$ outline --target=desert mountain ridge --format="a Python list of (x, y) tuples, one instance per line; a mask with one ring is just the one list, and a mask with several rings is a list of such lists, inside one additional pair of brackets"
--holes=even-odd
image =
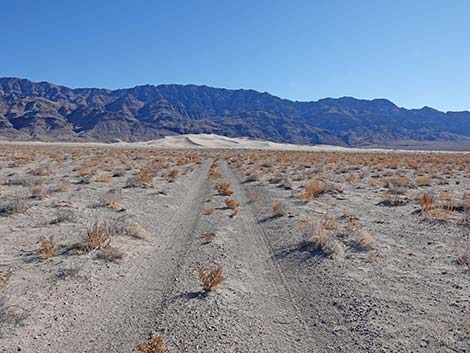
[(362, 100), (350, 97), (328, 98), (310, 102), (292, 101), (252, 90), (234, 90), (204, 86), (167, 84), (155, 86), (147, 85), (115, 90), (92, 88), (82, 88), (74, 89), (46, 82), (35, 82), (18, 78), (0, 78), (0, 139), (55, 141), (99, 141), (103, 142), (124, 141), (147, 141), (167, 136), (185, 134), (214, 134), (232, 137), (246, 137), (282, 143), (303, 144), (321, 144), (351, 147), (382, 147), (452, 149), (470, 150), (470, 112), (443, 112), (427, 107), (416, 109), (401, 108), (386, 99)]

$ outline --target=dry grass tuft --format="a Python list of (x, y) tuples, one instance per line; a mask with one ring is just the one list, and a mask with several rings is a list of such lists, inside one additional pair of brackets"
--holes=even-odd
[(239, 206), (239, 203), (232, 199), (227, 199), (224, 201), (227, 208), (234, 210)]
[(205, 215), (209, 215), (213, 213), (214, 212), (214, 208), (210, 207), (212, 208), (206, 208), (202, 209), (202, 214)]
[(134, 223), (128, 226), (124, 229), (124, 233), (129, 236), (134, 238), (143, 239), (145, 231), (144, 230), (138, 223)]
[(280, 201), (276, 201), (272, 206), (272, 211), (274, 216), (277, 217), (281, 217), (285, 215), (286, 215), (287, 212), (286, 207), (284, 203)]
[(60, 182), (55, 186), (54, 191), (59, 192), (69, 191), (72, 186), (71, 182), (69, 181), (63, 181), (61, 182)]
[(337, 230), (339, 224), (337, 219), (327, 215), (321, 220), (320, 225), (323, 229), (330, 230)]
[(422, 212), (422, 214), (425, 219), (444, 222), (448, 221), (452, 218), (453, 214), (452, 211), (447, 210), (441, 207), (437, 207), (439, 208), (434, 208), (426, 210), (427, 211)]
[(421, 187), (422, 186), (430, 186), (430, 177), (428, 176), (421, 176), (416, 179), (416, 185)]
[(153, 337), (139, 344), (137, 347), (141, 352), (146, 353), (163, 353), (164, 351), (164, 341), (163, 337), (159, 336), (153, 336)]
[(92, 172), (92, 171), (90, 167), (84, 167), (79, 171), (79, 175), (83, 177), (83, 176), (87, 176), (93, 173)]
[(220, 195), (227, 196), (229, 196), (233, 194), (233, 192), (230, 188), (230, 184), (226, 182), (221, 182), (216, 185), (218, 191)]
[(197, 265), (197, 270), (199, 278), (204, 290), (207, 292), (215, 290), (216, 288), (224, 279), (221, 266), (205, 270), (201, 265)]
[(29, 205), (23, 200), (17, 198), (17, 199), (12, 200), (4, 202), (0, 204), (0, 216), (8, 216), (12, 215), (16, 213), (24, 213), (29, 207)]
[(223, 175), (218, 172), (214, 170), (211, 170), (209, 174), (208, 179), (222, 179)]
[(361, 251), (368, 251), (377, 250), (377, 242), (375, 238), (370, 232), (365, 229), (362, 229), (359, 233), (358, 235), (354, 236), (351, 240), (351, 244), (354, 249)]
[(166, 174), (164, 176), (168, 182), (174, 182), (179, 174), (178, 170), (175, 169)]
[(429, 194), (425, 194), (421, 196), (420, 195), (419, 201), (421, 208), (422, 213), (424, 213), (428, 211), (434, 207), (435, 205), (436, 200), (435, 200), (434, 196), (433, 196)]
[(449, 201), (452, 200), (453, 196), (453, 193), (451, 192), (446, 191), (442, 191), (441, 193), (440, 191), (440, 198), (443, 200)]
[(456, 261), (457, 264), (462, 266), (466, 266), (470, 268), (470, 250), (467, 249), (466, 251), (463, 251), (459, 253), (457, 258)]
[(103, 182), (110, 183), (112, 180), (112, 176), (105, 174), (99, 174), (97, 178), (98, 183), (99, 182)]
[(325, 192), (325, 184), (322, 182), (317, 180), (313, 180), (308, 183), (304, 186), (304, 192), (301, 196), (301, 200), (305, 202), (309, 202), (313, 200), (313, 198)]
[(34, 186), (33, 186), (31, 190), (31, 197), (35, 199), (42, 199), (46, 197), (48, 193), (48, 191), (42, 184), (38, 184)]
[(91, 252), (97, 250), (102, 250), (110, 247), (111, 238), (114, 233), (114, 228), (106, 223), (100, 223), (99, 220), (94, 220), (88, 228), (83, 244), (83, 249), (88, 252)]
[(138, 176), (141, 182), (144, 187), (152, 187), (153, 185), (153, 178), (151, 173), (149, 169), (143, 168), (139, 170), (139, 172)]
[(121, 211), (126, 210), (124, 206), (119, 200), (114, 197), (110, 195), (106, 195), (102, 197), (101, 197), (98, 202), (98, 206), (102, 207), (106, 207), (112, 209), (116, 211)]
[(310, 247), (317, 251), (321, 252), (323, 255), (330, 256), (338, 252), (339, 246), (332, 233), (327, 230), (320, 227), (314, 224), (310, 223), (305, 227), (302, 245), (305, 246)]
[(0, 277), (0, 289), (6, 285), (10, 280), (12, 276), (12, 272), (10, 271), (8, 271), (1, 276)]
[(216, 237), (216, 233), (210, 232), (212, 233), (206, 233), (201, 236), (202, 244), (208, 244), (212, 242)]
[(41, 239), (40, 244), (41, 248), (39, 254), (40, 257), (45, 259), (56, 256), (57, 254), (57, 245), (52, 235), (49, 239)]
[(114, 262), (123, 258), (123, 253), (119, 249), (109, 246), (106, 247), (102, 249), (101, 249), (96, 252), (96, 258), (108, 262)]

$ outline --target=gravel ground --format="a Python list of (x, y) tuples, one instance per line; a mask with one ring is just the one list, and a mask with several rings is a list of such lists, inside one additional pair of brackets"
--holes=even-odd
[[(459, 255), (468, 248), (470, 237), (468, 223), (462, 222), (468, 209), (465, 203), (456, 203), (448, 221), (423, 218), (418, 198), (424, 193), (451, 193), (454, 200), (464, 200), (470, 189), (468, 157), (458, 156), (460, 165), (453, 174), (435, 173), (427, 186), (409, 186), (395, 195), (402, 205), (388, 204), (391, 187), (374, 184), (374, 173), (384, 180), (398, 169), (376, 170), (338, 164), (332, 174), (327, 154), (318, 166), (310, 162), (300, 165), (296, 154), (217, 150), (170, 150), (91, 147), (87, 149), (47, 147), (13, 146), (0, 151), (0, 237), (0, 277), (11, 272), (11, 279), (0, 287), (0, 352), (138, 352), (137, 344), (153, 337), (164, 337), (165, 352), (468, 352), (470, 347), (470, 309), (469, 266), (458, 264)], [(100, 250), (85, 251), (79, 246), (95, 219), (112, 229), (111, 253)], [(326, 227), (325, 219), (329, 219), (334, 246), (331, 254), (305, 240), (309, 229)], [(225, 279), (213, 290), (204, 290), (198, 276), (198, 266), (206, 270), (220, 268)], [(334, 185), (308, 202), (298, 199), (306, 183), (317, 178)], [(40, 254), (41, 242), (52, 237), (57, 250), (53, 257)], [(145, 180), (142, 170), (151, 172), (152, 185), (129, 186), (129, 180)], [(232, 195), (222, 195), (217, 185), (226, 181)], [(239, 204), (230, 209), (225, 203), (229, 198)], [(65, 190), (57, 191), (57, 184), (70, 182)], [(368, 242), (360, 242), (359, 234), (369, 234)], [(17, 212), (10, 212), (5, 206), (14, 204)], [(28, 206), (23, 211), (15, 199)], [(254, 178), (246, 177), (254, 172), (259, 174)]]

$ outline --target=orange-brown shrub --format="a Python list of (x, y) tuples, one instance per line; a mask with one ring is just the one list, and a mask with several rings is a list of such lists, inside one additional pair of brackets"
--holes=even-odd
[(153, 336), (153, 337), (139, 344), (137, 347), (141, 352), (146, 353), (163, 353), (164, 351), (164, 342), (163, 337), (159, 336)]
[(57, 246), (54, 240), (53, 236), (52, 235), (49, 239), (42, 239), (40, 242), (41, 247), (39, 255), (43, 258), (49, 258), (57, 255)]
[(226, 182), (221, 182), (216, 185), (216, 186), (219, 193), (220, 194), (224, 196), (229, 196), (233, 194), (233, 192), (230, 188), (230, 184)]
[(205, 270), (201, 265), (198, 265), (197, 268), (199, 279), (205, 291), (213, 291), (224, 279), (221, 266)]
[(226, 207), (233, 210), (237, 208), (239, 205), (239, 203), (232, 199), (226, 199), (225, 202)]

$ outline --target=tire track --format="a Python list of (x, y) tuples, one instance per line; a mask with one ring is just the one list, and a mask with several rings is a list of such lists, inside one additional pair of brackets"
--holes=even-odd
[(313, 339), (314, 335), (295, 300), (283, 271), (279, 264), (274, 259), (274, 250), (265, 232), (259, 224), (255, 216), (255, 212), (250, 204), (244, 187), (233, 169), (225, 162), (221, 166), (224, 170), (225, 175), (233, 187), (235, 194), (244, 207), (239, 216), (244, 219), (244, 223), (248, 225), (252, 230), (251, 235), (258, 245), (258, 251), (263, 252), (263, 248), (268, 255), (267, 264), (271, 270), (271, 275), (279, 295), (287, 300), (286, 305), (290, 305), (297, 321), (302, 326), (302, 332), (300, 336), (301, 342), (296, 345), (294, 352), (318, 352), (320, 351)]
[(193, 240), (191, 233), (198, 221), (201, 207), (208, 188), (207, 178), (209, 162), (207, 161), (192, 175), (192, 184), (178, 210), (153, 242), (158, 248), (151, 247), (137, 258), (122, 276), (119, 282), (113, 281), (98, 293), (90, 292), (78, 308), (73, 308), (79, 320), (65, 320), (59, 325), (50, 327), (41, 340), (36, 341), (37, 352), (52, 352), (75, 351), (82, 353), (111, 352), (136, 352), (136, 344), (148, 337), (155, 325), (155, 319), (161, 317), (168, 296), (171, 292), (175, 277), (179, 271)]

